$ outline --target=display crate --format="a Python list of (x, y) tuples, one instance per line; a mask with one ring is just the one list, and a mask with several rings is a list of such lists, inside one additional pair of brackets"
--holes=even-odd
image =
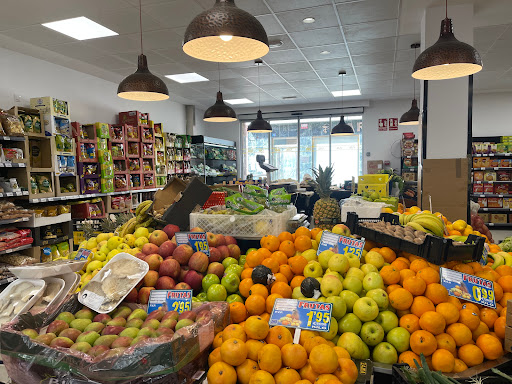
[[(66, 196), (72, 196), (78, 194), (80, 190), (79, 178), (75, 175), (62, 175), (58, 176), (55, 176), (55, 194), (57, 197)], [(61, 192), (61, 188), (63, 187), (67, 189), (66, 186), (72, 183), (74, 187), (74, 191), (65, 192)]]
[(225, 204), (225, 199), (227, 196), (227, 192), (224, 192), (214, 191), (210, 196), (202, 208), (205, 209), (215, 206), (224, 206)]
[(113, 161), (114, 165), (114, 174), (125, 174), (129, 173), (129, 170), (127, 164), (127, 160), (125, 159), (121, 160), (115, 160)]
[(390, 187), (388, 174), (373, 174), (367, 175), (359, 176), (358, 181), (358, 186), (357, 193), (360, 194), (366, 192), (370, 194), (375, 192), (379, 193), (379, 197), (385, 197), (389, 196), (389, 191)]
[(155, 134), (158, 135), (163, 136), (163, 130), (162, 123), (155, 123), (154, 122), (153, 127), (155, 131)]
[(153, 128), (148, 125), (140, 125), (139, 128), (140, 132), (139, 135), (141, 142), (146, 143), (154, 143), (155, 141), (154, 128)]
[(160, 176), (156, 175), (156, 183), (157, 187), (165, 186), (167, 182), (167, 176)]
[(21, 115), (26, 115), (39, 116), (40, 124), (37, 131), (33, 124), (31, 130), (27, 132), (27, 127), (24, 126), (25, 135), (30, 135), (34, 137), (45, 137), (44, 121), (44, 117), (42, 112), (38, 109), (33, 108), (29, 108), (14, 106), (7, 112), (13, 115), (18, 117)]
[(141, 144), (143, 143), (138, 142), (128, 141), (127, 144), (126, 153), (126, 157), (129, 158), (138, 158), (142, 157), (141, 154), (142, 153), (141, 148)]
[(98, 145), (95, 140), (81, 140), (77, 142), (76, 150), (77, 158), (77, 162), (86, 162), (93, 163), (98, 162), (98, 150), (97, 152)]
[(81, 124), (78, 122), (71, 122), (72, 130), (72, 136), (75, 140), (83, 142), (92, 142), (96, 143), (97, 137), (96, 131), (96, 127), (92, 124)]
[(155, 170), (155, 163), (154, 159), (150, 158), (143, 158), (142, 161), (142, 171), (145, 173), (150, 172), (154, 172)]
[(154, 144), (152, 143), (141, 143), (140, 149), (141, 157), (144, 158), (153, 158), (155, 157), (155, 153)]
[[(105, 213), (105, 208), (103, 200), (96, 203), (92, 203), (86, 202), (79, 204), (75, 204), (71, 206), (72, 219), (88, 219), (86, 218), (96, 219), (105, 218), (106, 214)], [(95, 204), (101, 211), (101, 215), (91, 216), (90, 212)]]
[(114, 142), (124, 143), (126, 140), (126, 126), (123, 124), (110, 124), (109, 127), (109, 139), (110, 141), (116, 143)]
[(164, 164), (158, 164), (158, 162), (155, 166), (155, 175), (158, 176), (167, 176), (167, 172), (166, 167)]
[(58, 117), (65, 118), (69, 119), (70, 115), (69, 102), (61, 100), (48, 96), (46, 97), (31, 98), (30, 103), (31, 107), (40, 110), (41, 112), (51, 114)]
[(114, 191), (118, 192), (119, 191), (128, 191), (130, 188), (130, 179), (128, 174), (116, 174), (115, 173), (113, 182), (114, 184)]
[(156, 187), (156, 183), (155, 174), (154, 172), (144, 172), (143, 175), (143, 187), (146, 188), (152, 188)]
[(162, 135), (155, 133), (155, 142), (154, 140), (155, 146), (155, 150), (160, 151), (165, 151), (165, 147), (164, 138)]
[(129, 173), (136, 172), (141, 172), (142, 170), (142, 159), (140, 158), (130, 158), (126, 160), (127, 164), (128, 170)]
[(120, 124), (125, 124), (137, 126), (142, 125), (147, 125), (149, 121), (149, 115), (150, 114), (137, 111), (128, 111), (124, 112), (120, 112), (118, 116), (119, 125)]
[[(95, 194), (100, 193), (101, 182), (100, 181), (100, 177), (96, 175), (89, 175), (87, 176), (83, 176), (85, 177), (79, 179), (80, 184), (80, 188), (81, 194)], [(93, 188), (91, 183), (94, 183), (94, 188)]]
[[(77, 175), (81, 178), (92, 176), (99, 176), (101, 172), (101, 171), (99, 163), (92, 163), (88, 162), (86, 163), (82, 162), (78, 162), (77, 165)], [(93, 166), (96, 166), (96, 171), (95, 169), (94, 173), (89, 173), (91, 168), (95, 167)]]
[[(107, 214), (114, 213), (118, 213), (125, 212), (129, 211), (132, 207), (132, 200), (129, 194), (125, 194), (127, 195), (118, 195), (114, 196), (110, 195), (103, 197), (104, 202), (106, 211)], [(115, 200), (121, 200), (118, 198), (123, 198), (124, 203), (124, 207), (117, 208), (113, 208), (113, 204), (117, 204)]]
[(140, 134), (139, 130), (138, 125), (125, 124), (125, 128), (126, 136), (126, 141), (136, 142), (140, 142)]
[(113, 142), (109, 141), (108, 146), (108, 148), (111, 152), (113, 161), (114, 160), (122, 160), (126, 158), (126, 144), (123, 140), (123, 142)]
[(132, 172), (129, 174), (130, 180), (130, 190), (136, 190), (143, 189), (144, 185), (144, 181), (142, 172)]

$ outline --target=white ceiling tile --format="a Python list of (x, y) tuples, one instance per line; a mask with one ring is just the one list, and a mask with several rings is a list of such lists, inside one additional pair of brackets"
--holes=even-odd
[(396, 37), (387, 37), (389, 38), (384, 38), (365, 40), (363, 41), (351, 42), (347, 44), (351, 55), (360, 55), (379, 52), (384, 52), (391, 51), (395, 50), (397, 39)]
[(386, 63), (384, 64), (357, 66), (355, 68), (357, 75), (362, 75), (374, 73), (391, 72), (393, 71), (393, 64), (391, 63)]
[[(262, 15), (270, 13), (269, 9), (267, 7), (262, 0), (236, 0), (236, 6), (241, 9), (253, 15)], [(196, 0), (197, 3), (201, 5), (205, 9), (210, 9), (215, 4), (215, 0)]]
[[(137, 56), (131, 63), (112, 55), (106, 55), (108, 56), (94, 57), (86, 57), (80, 58), (80, 60), (96, 65), (96, 66), (110, 70), (121, 68), (126, 68), (132, 64), (132, 70), (134, 73), (137, 68)], [(151, 71), (151, 65), (150, 68)]]
[(155, 19), (168, 26), (177, 27), (186, 27), (193, 19), (197, 15), (203, 11), (202, 7), (195, 3), (189, 0), (174, 0), (161, 4), (149, 5), (143, 8), (145, 13), (146, 13)]
[(280, 12), (300, 9), (305, 8), (309, 8), (324, 5), (331, 4), (331, 0), (266, 0), (272, 10), (275, 12)]
[(283, 50), (271, 52), (264, 57), (265, 62), (269, 64), (273, 64), (286, 63), (302, 61), (305, 59), (298, 49), (294, 49), (292, 50)]
[[(240, 68), (232, 68), (232, 70), (242, 76), (247, 77), (253, 77), (258, 76), (258, 68), (253, 62), (249, 62), (250, 67)], [(269, 75), (275, 74), (275, 72), (269, 67), (265, 65), (261, 66), (260, 65), (259, 72), (260, 76)]]
[(288, 81), (310, 80), (318, 79), (318, 75), (314, 72), (313, 71), (309, 71), (307, 72), (298, 72), (286, 73), (282, 74), (283, 78)]
[[(148, 64), (150, 68), (154, 65), (158, 65), (173, 62), (167, 58), (160, 55), (152, 51), (144, 50), (144, 54), (147, 58)], [(133, 51), (135, 52), (118, 53), (116, 56), (121, 59), (128, 62), (135, 63), (136, 65), (140, 51)]]
[[(153, 50), (164, 49), (171, 47), (181, 47), (182, 40), (182, 36), (178, 35), (173, 29), (161, 29), (159, 30), (144, 32), (143, 37), (143, 44), (145, 49)], [(127, 35), (140, 44), (140, 34), (131, 34)]]
[(336, 77), (338, 77), (338, 73), (340, 69), (344, 69), (346, 72), (346, 76), (349, 76), (354, 74), (354, 72), (351, 66), (349, 67), (339, 68), (335, 69), (337, 68), (324, 69), (316, 70), (320, 78), (325, 79)]
[(52, 46), (46, 47), (53, 51), (64, 55), (70, 57), (78, 59), (89, 57), (95, 57), (104, 56), (106, 52), (95, 48), (90, 46), (87, 42), (79, 42), (63, 44)]
[(140, 41), (138, 41), (131, 35), (121, 35), (119, 36), (115, 36), (102, 38), (98, 39), (88, 40), (87, 43), (88, 45), (98, 49), (112, 53), (130, 52), (137, 51), (140, 47)]
[(339, 70), (346, 69), (352, 66), (349, 57), (344, 58), (340, 58), (324, 60), (319, 60), (311, 61), (311, 64), (315, 70), (333, 70), (333, 75), (339, 71)]
[[(324, 78), (323, 80), (324, 82), (331, 91), (334, 90), (341, 90), (342, 82), (342, 81), (341, 77), (337, 76), (338, 77), (334, 77)], [(351, 75), (345, 75), (343, 78), (343, 84), (346, 85), (354, 85), (358, 84), (356, 77), (357, 76)]]
[[(220, 72), (220, 77), (221, 79), (225, 79), (242, 78), (239, 74), (234, 71), (230, 69), (221, 69)], [(214, 70), (210, 71), (200, 71), (197, 73), (210, 80), (217, 80), (219, 77), (219, 71), (217, 70)]]
[(270, 48), (270, 52), (274, 52), (275, 51), (292, 49), (296, 48), (296, 47), (287, 35), (283, 34), (279, 34), (275, 35), (268, 35), (269, 42), (271, 45), (277, 43), (281, 42), (281, 45), (278, 47), (272, 47)]
[(283, 29), (279, 23), (275, 18), (274, 16), (269, 14), (270, 15), (266, 15), (256, 16), (256, 17), (260, 23), (261, 23), (265, 30), (268, 36), (269, 35), (276, 35), (284, 33)]
[(364, 23), (374, 21), (394, 19), (398, 18), (400, 0), (364, 0), (360, 1), (348, 2), (337, 5), (338, 11), (343, 26), (351, 24)]
[(159, 73), (163, 75), (186, 73), (190, 72), (189, 68), (187, 66), (177, 63), (165, 63), (167, 64), (153, 65), (151, 67), (151, 71), (155, 73)]
[[(421, 38), (420, 34), (411, 34), (407, 35), (402, 35), (398, 36), (397, 45), (397, 49), (399, 50), (403, 50), (412, 49), (411, 46), (412, 44), (419, 43), (421, 42)], [(418, 48), (417, 52), (420, 53), (420, 48)]]
[[(140, 29), (139, 20), (139, 9), (135, 7), (125, 8), (99, 14), (95, 19), (96, 22), (120, 34), (124, 34), (139, 33)], [(162, 24), (144, 12), (142, 14), (142, 21), (143, 31), (148, 31), (165, 28), (167, 24)]]
[(410, 61), (408, 62), (404, 61), (402, 62), (397, 62), (396, 61), (394, 70), (397, 71), (407, 71), (412, 74), (412, 70), (414, 65), (414, 61)]
[(369, 65), (389, 63), (394, 63), (394, 51), (388, 52), (381, 52), (355, 56), (352, 57), (354, 66)]
[(300, 89), (308, 88), (312, 88), (310, 89), (317, 88), (324, 88), (325, 90), (325, 87), (321, 81), (319, 80), (306, 80), (302, 81), (298, 81), (290, 82), (291, 85), (296, 88), (302, 88)]
[(474, 44), (481, 43), (491, 43), (502, 36), (505, 31), (509, 28), (509, 24), (505, 25), (497, 25), (475, 28), (474, 31)]
[[(331, 5), (326, 5), (317, 7), (277, 13), (277, 16), (285, 28), (289, 32), (294, 32), (339, 26), (337, 18)], [(315, 23), (304, 23), (303, 20), (308, 17), (315, 18)]]
[(0, 34), (25, 42), (40, 46), (46, 46), (67, 43), (77, 42), (77, 40), (40, 25), (31, 26), (4, 31), (0, 32)]
[(343, 27), (346, 39), (349, 42), (372, 39), (388, 37), (392, 37), (397, 35), (398, 19), (391, 20), (379, 21), (358, 24), (344, 25)]
[[(342, 57), (346, 57), (348, 56), (345, 44), (332, 44), (330, 45), (320, 45), (315, 47), (303, 48), (301, 50), (308, 60), (321, 60)], [(322, 54), (322, 52), (330, 52), (327, 54)]]
[(314, 47), (320, 44), (321, 45), (336, 44), (343, 43), (343, 41), (340, 29), (337, 27), (327, 28), (319, 29), (311, 31), (307, 31), (295, 32), (290, 34), (292, 38), (299, 47)]
[(273, 69), (279, 73), (283, 73), (298, 72), (307, 71), (311, 69), (310, 65), (306, 62), (294, 62), (296, 63), (280, 64), (275, 64), (271, 66)]
[(285, 81), (282, 77), (277, 74), (271, 74), (273, 75), (268, 75), (257, 77), (249, 77), (246, 79), (257, 85), (259, 84), (262, 85), (272, 84), (285, 83)]
[[(410, 49), (408, 50), (400, 50), (396, 52), (396, 61), (401, 61), (414, 62), (415, 58), (415, 51), (414, 49)], [(420, 54), (418, 50), (416, 50), (416, 54)]]

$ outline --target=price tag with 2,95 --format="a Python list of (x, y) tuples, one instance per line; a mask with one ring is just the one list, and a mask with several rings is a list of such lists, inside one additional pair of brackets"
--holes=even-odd
[(328, 332), (330, 328), (332, 304), (328, 303), (304, 300), (286, 299), (277, 298), (275, 301), (268, 325), (272, 326), (281, 325), (285, 327), (312, 330), (322, 332)]
[(357, 239), (333, 233), (327, 231), (323, 231), (317, 251), (317, 255), (327, 250), (334, 252), (335, 254), (350, 255), (356, 255), (359, 259), (361, 258), (365, 243), (365, 238)]
[(165, 311), (175, 311), (179, 313), (192, 310), (192, 290), (151, 290), (148, 305), (148, 314), (156, 310), (161, 309)]
[(192, 247), (195, 252), (201, 252), (205, 253), (209, 257), (210, 255), (207, 234), (204, 232), (178, 232), (175, 234), (177, 246), (181, 245), (186, 244)]
[(493, 282), (479, 277), (451, 270), (444, 268), (440, 268), (441, 279), (441, 283), (448, 291), (449, 295), (478, 304), (495, 309), (496, 305)]

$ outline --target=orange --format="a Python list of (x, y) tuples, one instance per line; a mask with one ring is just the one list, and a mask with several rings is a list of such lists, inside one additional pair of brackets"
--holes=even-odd
[(258, 362), (260, 369), (268, 372), (274, 374), (279, 371), (282, 365), (282, 361), (280, 348), (276, 345), (272, 344), (266, 344), (259, 350), (258, 355)]
[(298, 344), (294, 344), (290, 343), (291, 344), (286, 344), (281, 348), (282, 360), (284, 365), (294, 369), (299, 369), (306, 365), (308, 359), (308, 355), (306, 349), (302, 345)]
[(495, 322), (498, 318), (499, 317), (495, 310), (494, 310), (490, 308), (482, 308), (480, 312), (480, 320), (486, 324), (489, 329), (493, 328)]
[(480, 308), (476, 305), (472, 303), (466, 302), (462, 305), (462, 309), (470, 309), (470, 310), (478, 315), (480, 314)]
[(453, 323), (446, 328), (446, 332), (454, 339), (457, 346), (459, 347), (466, 344), (470, 343), (472, 339), (472, 334), (470, 329), (465, 325), (461, 323)]
[(502, 356), (504, 352), (502, 344), (500, 340), (496, 337), (492, 336), (488, 334), (481, 334), (476, 341), (476, 345), (481, 349), (483, 353), (485, 358), (489, 360), (495, 360)]
[(400, 271), (394, 267), (390, 265), (386, 266), (384, 266), (380, 271), (379, 273), (383, 280), (386, 285), (396, 284), (400, 282)]
[(457, 358), (455, 360), (454, 368), (452, 372), (455, 373), (459, 373), (464, 371), (468, 369), (468, 366), (461, 360)]
[(365, 241), (364, 250), (369, 251), (374, 248), (375, 248), (377, 244), (375, 242), (368, 240), (366, 242)]
[(502, 265), (498, 267), (494, 270), (501, 276), (508, 276), (512, 275), (512, 267), (507, 265)]
[(280, 266), (288, 263), (288, 256), (283, 252), (281, 251), (277, 251), (272, 254), (271, 258), (276, 260)]
[(403, 288), (398, 288), (389, 294), (389, 299), (390, 305), (394, 308), (398, 310), (405, 310), (411, 307), (413, 301), (413, 297), (410, 292)]
[(471, 331), (474, 331), (479, 326), (480, 320), (480, 319), (477, 313), (475, 313), (472, 309), (466, 308), (459, 311), (460, 316), (459, 317), (459, 322), (466, 325)]
[(474, 272), (481, 272), (483, 269), (482, 265), (478, 262), (474, 261), (475, 262), (471, 262), (467, 264), (472, 267)]
[(504, 294), (503, 289), (500, 284), (499, 284), (496, 282), (494, 282), (494, 291), (495, 299), (497, 303), (501, 300)]
[(288, 285), (288, 280), (285, 275), (284, 275), (281, 273), (275, 273), (274, 276), (275, 280), (273, 284), (270, 285), (271, 289), (276, 282), (280, 282), (284, 283)]
[(421, 329), (419, 323), (419, 319), (416, 315), (412, 314), (407, 314), (403, 316), (401, 316), (399, 322), (399, 326), (408, 330), (410, 334), (411, 334), (416, 331)]
[(401, 259), (403, 258), (397, 258), (396, 260), (391, 263), (391, 265), (400, 270), (408, 269), (409, 267), (409, 263)]
[[(405, 268), (405, 269), (398, 270), (400, 271), (400, 279), (399, 284), (402, 285), (407, 278), (411, 277), (416, 276), (416, 273), (413, 271), (409, 269)], [(392, 263), (391, 266), (394, 266)], [(395, 267), (396, 269), (396, 266)]]
[(346, 349), (342, 347), (337, 346), (333, 347), (333, 348), (338, 357), (338, 359), (341, 358), (345, 358), (349, 359), (351, 358), (350, 355)]
[(349, 357), (345, 358), (341, 357), (343, 358), (338, 358), (338, 367), (334, 373), (337, 378), (344, 384), (354, 384), (358, 377), (358, 370), (356, 365)]
[(273, 377), (270, 373), (263, 370), (259, 370), (253, 374), (250, 379), (249, 384), (275, 384), (275, 381)]
[(386, 291), (388, 295), (396, 289), (401, 288), (402, 288), (401, 285), (397, 284), (392, 284), (394, 285), (389, 285), (386, 289)]
[(502, 288), (504, 293), (508, 293), (512, 292), (512, 275), (506, 275), (500, 277), (497, 282), (501, 287)]
[(221, 361), (222, 361), (220, 353), (220, 347), (218, 347), (213, 350), (208, 357), (208, 365), (211, 366), (215, 363)]
[(429, 299), (436, 305), (441, 303), (446, 302), (449, 296), (448, 291), (445, 287), (438, 283), (432, 283), (427, 285), (425, 292), (425, 296)]
[(444, 373), (448, 373), (453, 371), (455, 363), (455, 358), (452, 353), (446, 350), (442, 349), (438, 349), (433, 353), (432, 358), (432, 364), (435, 371), (440, 371)]
[(423, 330), (419, 330), (411, 334), (410, 341), (410, 346), (413, 352), (419, 355), (419, 354), (423, 353), (426, 357), (432, 355), (437, 348), (437, 342), (433, 334), (427, 331)]
[(302, 379), (308, 380), (312, 383), (316, 383), (315, 382), (319, 374), (313, 370), (309, 362), (305, 365), (305, 366), (300, 369), (300, 374)]
[(453, 296), (449, 296), (447, 302), (454, 304), (456, 306), (458, 310), (460, 310), (462, 309), (462, 305), (461, 301), (457, 298)]
[(263, 340), (260, 340), (250, 339), (246, 341), (246, 345), (248, 353), (247, 354), (248, 359), (252, 360), (257, 361), (258, 357), (257, 357), (259, 350), (267, 343)]
[(247, 356), (247, 348), (244, 341), (240, 339), (236, 338), (231, 338), (223, 342), (220, 350), (220, 354), (223, 361), (233, 366), (237, 366), (242, 364), (246, 360)]
[(251, 359), (246, 359), (242, 364), (236, 367), (236, 371), (238, 380), (239, 383), (244, 384), (248, 384), (252, 375), (259, 370), (258, 364), (253, 360)]
[(279, 249), (280, 239), (279, 241), (278, 237), (271, 235), (267, 235), (269, 236), (265, 236), (260, 242), (260, 245), (264, 248), (268, 249), (269, 251), (273, 252)]
[(483, 353), (478, 346), (471, 344), (467, 344), (460, 347), (458, 351), (458, 358), (462, 360), (468, 367), (472, 367), (478, 365), (482, 363), (484, 359)]
[(398, 358), (398, 363), (403, 363), (408, 364), (411, 368), (415, 368), (416, 366), (414, 362), (415, 359), (421, 366), (420, 362), (420, 358), (418, 355), (411, 351), (405, 351), (400, 354)]
[(207, 375), (207, 379), (209, 384), (237, 384), (237, 376), (236, 372), (234, 368), (228, 364), (224, 362), (215, 362), (209, 369)]
[(440, 281), (440, 273), (433, 268), (429, 267), (426, 268), (424, 268), (417, 272), (417, 276), (421, 277), (426, 283), (426, 284), (439, 283)]
[(498, 302), (497, 304), (497, 311), (496, 309), (497, 313), (499, 311), (498, 315), (500, 316), (498, 317), (506, 316), (507, 308), (505, 307), (501, 307), (501, 306)]
[(233, 302), (229, 304), (229, 306), (231, 319), (233, 323), (240, 323), (244, 321), (247, 317), (247, 312), (246, 308), (244, 304), (240, 302)]
[(299, 344), (304, 346), (307, 339), (314, 338), (314, 337), (319, 335), (317, 332), (313, 331), (306, 330), (302, 330), (301, 334), (300, 335)]
[(261, 340), (265, 339), (268, 334), (270, 328), (267, 322), (260, 316), (251, 316), (246, 320), (244, 328), (248, 338), (251, 339)]
[(300, 255), (299, 256), (295, 256), (291, 257), (288, 259), (288, 263), (290, 266), (293, 273), (297, 275), (302, 275), (304, 270), (304, 268), (307, 264), (308, 262), (306, 258)]
[(411, 293), (412, 295), (417, 296), (423, 295), (427, 287), (425, 281), (421, 278), (415, 275), (414, 276), (406, 278), (403, 282), (403, 287)]
[(304, 227), (300, 227), (296, 229), (295, 233), (296, 237), (303, 236), (309, 237), (310, 238), (312, 237), (311, 232), (308, 228)]
[(411, 306), (410, 309), (412, 313), (419, 317), (425, 312), (430, 311), (435, 311), (435, 307), (431, 300), (427, 298), (424, 296), (418, 296), (416, 297), (415, 297)]
[(273, 252), (266, 248), (260, 248), (259, 247), (258, 252), (263, 255), (264, 259), (271, 257), (272, 253)]
[(336, 376), (332, 374), (320, 374), (317, 379), (316, 378), (315, 384), (329, 384), (333, 383), (337, 384), (340, 383), (339, 380), (337, 380)]
[(279, 262), (275, 259), (271, 257), (263, 260), (261, 264), (269, 268), (274, 274), (278, 272), (279, 270)]
[(283, 298), (283, 296), (277, 293), (272, 293), (271, 296), (270, 294), (266, 300), (266, 312), (270, 314), (272, 312), (275, 300), (278, 298)]
[(322, 232), (322, 229), (320, 228), (314, 228), (310, 230), (311, 236), (312, 239), (316, 239), (317, 235)]
[(444, 331), (446, 324), (444, 317), (440, 314), (434, 311), (427, 311), (422, 314), (419, 321), (420, 327), (425, 330), (435, 335), (441, 334)]
[(325, 344), (321, 344), (314, 347), (311, 351), (309, 355), (309, 362), (314, 371), (318, 372), (319, 374), (332, 373), (337, 369), (338, 365), (338, 357), (336, 353), (333, 348)]
[(410, 267), (410, 269), (417, 273), (420, 270), (428, 267), (428, 262), (425, 260), (421, 258), (419, 258), (411, 262)]
[(294, 276), (293, 271), (292, 271), (290, 266), (287, 264), (288, 260), (287, 258), (286, 264), (283, 264), (279, 266), (279, 273), (283, 274), (286, 277), (287, 281), (287, 282), (291, 282)]
[(279, 370), (274, 376), (274, 377), (276, 384), (294, 384), (301, 379), (300, 375), (296, 370), (289, 367), (284, 367)]
[(387, 247), (382, 247), (379, 252), (383, 257), (385, 262), (388, 263), (392, 263), (396, 258), (397, 257), (396, 254), (391, 248)]
[(292, 234), (290, 232), (284, 231), (285, 232), (281, 232), (278, 236), (278, 240), (281, 242), (285, 241), (286, 240), (292, 240)]
[(472, 275), (474, 274), (474, 270), (470, 265), (462, 263), (458, 264), (453, 267), (453, 270), (464, 273)]
[(266, 298), (260, 295), (250, 295), (246, 300), (245, 304), (249, 315), (260, 315), (265, 311), (266, 307)]
[(305, 379), (298, 381), (297, 380), (296, 384), (312, 384), (312, 382), (308, 380), (303, 380)]
[(294, 276), (291, 281), (290, 284), (291, 289), (292, 287), (292, 292), (296, 287), (300, 287), (300, 286), (302, 282), (305, 278), (304, 276)]
[(263, 297), (266, 300), (269, 294), (268, 291), (267, 287), (262, 284), (256, 284), (252, 285), (249, 291), (249, 296), (252, 295), (259, 295)]
[(504, 307), (506, 307), (509, 300), (512, 300), (512, 293), (508, 292), (504, 292), (502, 297), (499, 301), (500, 304)]
[(230, 324), (224, 329), (222, 333), (222, 337), (223, 341), (229, 340), (229, 339), (233, 338), (237, 338), (245, 342), (246, 340), (246, 334), (244, 329), (241, 325), (237, 324)]
[(496, 334), (500, 339), (504, 339), (505, 337), (506, 318), (505, 316), (501, 316), (495, 321), (494, 326), (494, 331)]
[(488, 326), (482, 321), (480, 321), (479, 325), (476, 330), (475, 329), (472, 333), (472, 337), (473, 341), (476, 341), (480, 335), (484, 334), (488, 334), (490, 331)]
[(214, 340), (212, 345), (214, 349), (220, 347), (222, 345), (223, 341), (223, 336), (222, 338), (223, 332), (220, 332), (215, 335)]
[(442, 333), (437, 335), (436, 334), (437, 348), (441, 349), (448, 350), (453, 356), (457, 356), (457, 352), (455, 340), (454, 341), (453, 337), (446, 333)]
[(252, 278), (246, 278), (242, 280), (239, 285), (239, 290), (242, 296), (246, 298), (249, 297), (251, 288), (254, 284), (252, 280)]
[(277, 345), (280, 349), (286, 344), (293, 342), (293, 338), (288, 328), (281, 326), (276, 326), (271, 328), (266, 338), (266, 343)]
[(291, 298), (292, 292), (292, 290), (288, 284), (283, 282), (277, 282), (275, 283), (274, 283), (271, 289), (271, 293), (274, 294), (278, 294), (282, 296), (284, 298)]
[(312, 245), (311, 238), (307, 236), (298, 236), (295, 240), (294, 244), (297, 251), (302, 252), (312, 248)]
[(240, 279), (243, 280), (247, 278), (251, 278), (252, 274), (253, 268), (246, 268), (245, 270), (244, 268), (241, 274)]
[(312, 349), (316, 346), (322, 344), (326, 344), (327, 342), (324, 338), (319, 336), (315, 336), (315, 337), (307, 339), (304, 344), (304, 346), (308, 354), (309, 355)]
[(261, 265), (262, 261), (265, 259), (265, 255), (261, 252), (259, 251), (255, 251), (249, 253), (246, 258), (246, 262), (249, 267), (253, 268), (259, 265)]
[(294, 243), (290, 240), (286, 240), (282, 242), (279, 247), (279, 251), (283, 253), (288, 257), (286, 258), (293, 256), (295, 253), (295, 247)]
[(439, 303), (436, 307), (436, 312), (440, 313), (444, 318), (447, 325), (457, 322), (459, 318), (459, 311), (455, 305), (449, 302), (442, 302), (444, 303)]

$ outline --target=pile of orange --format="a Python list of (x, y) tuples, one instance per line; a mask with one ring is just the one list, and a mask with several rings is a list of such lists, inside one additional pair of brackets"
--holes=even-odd
[(207, 374), (208, 384), (256, 384), (289, 384), (354, 384), (358, 375), (358, 371), (348, 352), (343, 348), (335, 346), (332, 342), (326, 340), (313, 331), (301, 331), (299, 344), (293, 344), (294, 330), (279, 326), (270, 328), (267, 321), (260, 316), (251, 316), (245, 322), (244, 326), (237, 324), (230, 325), (215, 336), (213, 346), (214, 350), (209, 356), (209, 369)]

